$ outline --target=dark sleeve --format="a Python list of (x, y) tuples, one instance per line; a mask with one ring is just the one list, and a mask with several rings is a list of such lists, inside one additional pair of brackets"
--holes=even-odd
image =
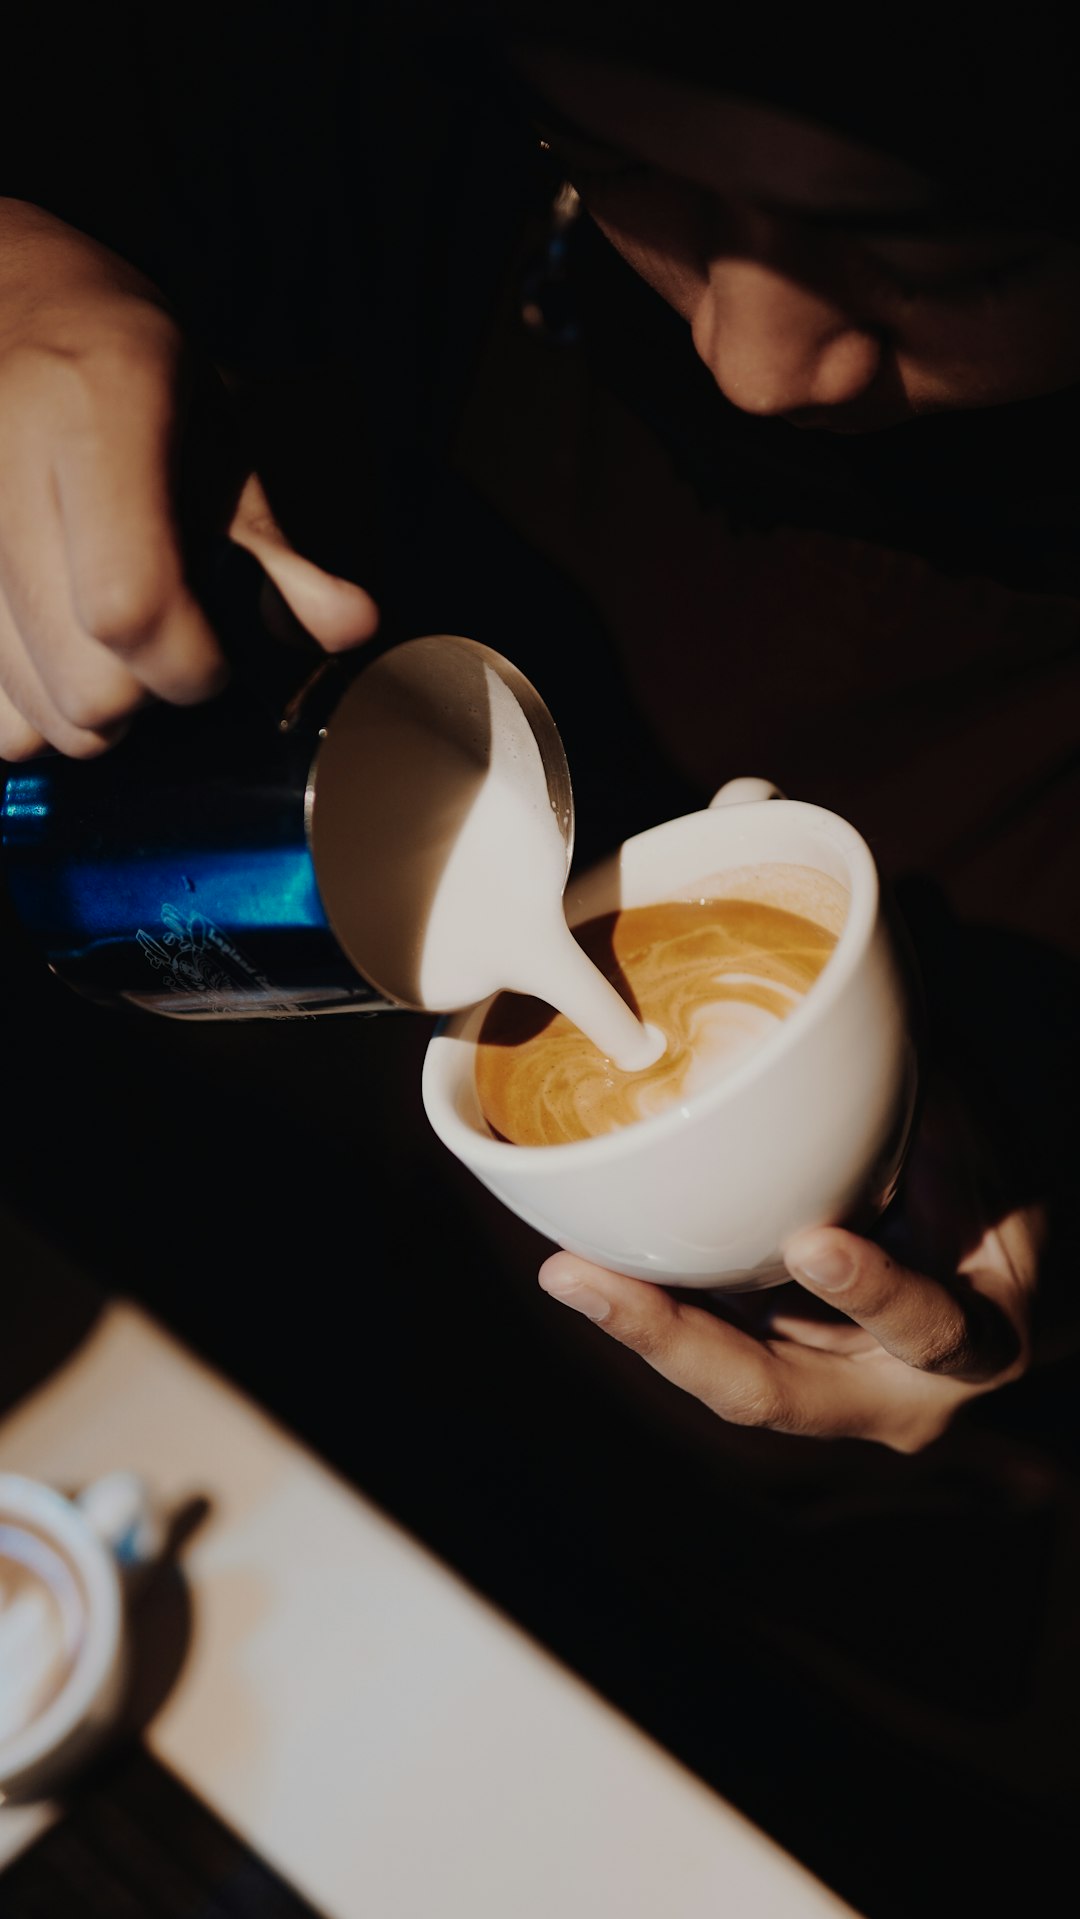
[(334, 42), (337, 10), (326, 5), (200, 8), (135, 7), (106, 3), (65, 13), (61, 23), (43, 9), (26, 9), (16, 84), (6, 89), (1, 191), (46, 208), (139, 267), (165, 292), (189, 332), (218, 360), (279, 359), (304, 350), (304, 311), (320, 311), (339, 181), (331, 163), (344, 69)]
[(12, 116), (0, 134), (0, 191), (44, 206), (138, 265), (167, 295), (188, 332), (216, 361), (279, 370), (337, 356), (365, 362), (379, 392), (394, 389), (402, 435), (451, 420), (496, 291), (535, 161), (536, 141), (504, 99), (462, 60), (395, 31), (390, 10), (358, 0), (271, 0), (206, 8), (121, 5), (105, 0), (58, 23), (36, 8), (24, 40)]
[(977, 1175), (991, 1218), (1002, 1218), (1017, 1208), (1043, 1207), (1047, 1215), (1048, 1233), (1036, 1304), (1035, 1334), (1039, 1356), (1052, 1359), (1080, 1350), (1080, 1287), (1076, 1284), (1080, 1240), (1076, 1172), (1080, 1151), (1080, 1025), (1075, 1014), (1080, 995), (1080, 961), (1074, 952), (1000, 927), (964, 923), (953, 915), (940, 889), (925, 879), (912, 878), (897, 883), (897, 905), (914, 949), (924, 996), (926, 1062), (962, 1089), (988, 1150)]
[(143, 265), (162, 195), (144, 53), (133, 33), (127, 9), (106, 2), (98, 8), (73, 10), (60, 20), (47, 8), (22, 9), (15, 51), (7, 67), (0, 149), (0, 192), (42, 206)]

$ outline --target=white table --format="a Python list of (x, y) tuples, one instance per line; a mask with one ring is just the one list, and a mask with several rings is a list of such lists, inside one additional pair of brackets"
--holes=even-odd
[[(145, 1734), (148, 1747), (329, 1919), (686, 1919), (833, 1919), (852, 1910), (605, 1703), (138, 1308), (112, 1302), (78, 1353), (0, 1425), (0, 1466), (72, 1487), (115, 1467), (137, 1468), (166, 1510), (203, 1496), (210, 1510), (181, 1556), (193, 1603), (192, 1641), (178, 1680)], [(50, 1808), (0, 1809), (0, 1867), (54, 1815)]]

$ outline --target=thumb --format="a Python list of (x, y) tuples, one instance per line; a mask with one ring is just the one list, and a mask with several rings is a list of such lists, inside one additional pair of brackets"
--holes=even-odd
[(372, 637), (379, 626), (379, 608), (363, 587), (329, 573), (296, 552), (274, 516), (260, 479), (252, 472), (243, 486), (229, 531), (229, 538), (253, 555), (300, 624), (328, 651), (344, 650)]
[(871, 1334), (885, 1349), (913, 1368), (978, 1383), (997, 1376), (1017, 1360), (1019, 1348), (1016, 1330), (995, 1300), (976, 1290), (959, 1275), (950, 1287), (933, 1277), (902, 1266), (883, 1248), (842, 1229), (824, 1228), (803, 1232), (784, 1247), (785, 1264), (794, 1279), (805, 1289), (834, 1306)]

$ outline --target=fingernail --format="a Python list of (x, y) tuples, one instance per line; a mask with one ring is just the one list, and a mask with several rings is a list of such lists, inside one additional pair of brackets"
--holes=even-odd
[(566, 1304), (594, 1322), (604, 1321), (612, 1310), (610, 1301), (599, 1291), (572, 1278), (558, 1274), (550, 1276), (541, 1273), (539, 1280), (542, 1289), (552, 1297)]
[(822, 1247), (820, 1251), (811, 1250), (808, 1256), (797, 1256), (790, 1261), (790, 1269), (797, 1278), (802, 1278), (824, 1291), (835, 1292), (844, 1290), (850, 1283), (854, 1275), (854, 1262), (850, 1254), (840, 1248)]

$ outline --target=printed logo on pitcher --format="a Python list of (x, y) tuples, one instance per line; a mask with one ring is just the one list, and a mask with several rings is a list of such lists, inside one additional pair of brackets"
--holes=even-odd
[(186, 996), (198, 995), (200, 1001), (199, 1012), (207, 1016), (235, 1014), (238, 1000), (257, 1004), (261, 1017), (295, 1018), (299, 1011), (210, 919), (196, 910), (163, 903), (161, 910), (162, 927), (156, 935), (140, 928), (136, 935), (137, 943), (166, 990)]

